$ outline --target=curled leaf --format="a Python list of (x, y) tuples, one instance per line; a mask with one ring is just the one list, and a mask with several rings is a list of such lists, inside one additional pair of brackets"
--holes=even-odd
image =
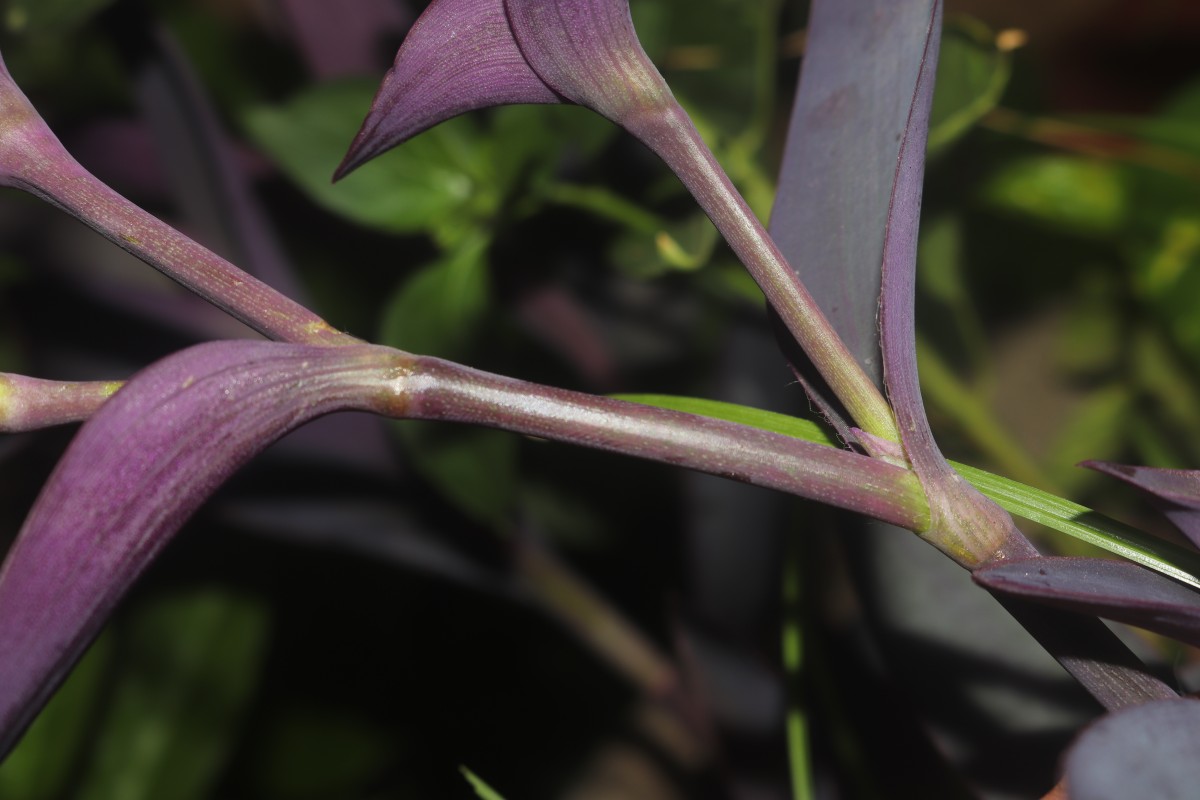
[(504, 6), (516, 41), (528, 63), (546, 85), (571, 101), (590, 108), (628, 128), (631, 115), (640, 111), (661, 109), (674, 105), (674, 99), (665, 82), (642, 48), (633, 26), (628, 0), (504, 0)]
[(387, 393), (389, 381), (404, 375), (403, 353), (373, 346), (333, 348), (250, 341), (201, 344), (160, 361), (135, 376), (84, 425), (44, 487), (0, 571), (0, 753), (7, 752), (94, 636), (120, 598), (190, 515), (237, 468), (289, 430), (313, 418), (340, 409), (373, 409)]
[(362, 127), (334, 176), (339, 179), (370, 159), (441, 122), (468, 111), (509, 103), (558, 103), (562, 99), (543, 82), (526, 61), (511, 31), (502, 0), (434, 0), (413, 26), (399, 50), (392, 68), (386, 75)]

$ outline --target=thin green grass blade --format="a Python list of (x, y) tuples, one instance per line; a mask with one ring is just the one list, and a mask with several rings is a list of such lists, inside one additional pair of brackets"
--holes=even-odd
[[(975, 487), (1010, 513), (1081, 540), (1196, 588), (1200, 589), (1200, 554), (1134, 528), (1081, 505), (1027, 485), (974, 467), (951, 461), (951, 465)], [(696, 398), (648, 394), (626, 394), (621, 399), (726, 420), (791, 436), (819, 444), (837, 446), (836, 437), (821, 426), (811, 421), (725, 402)]]
[(804, 660), (799, 557), (793, 542), (785, 568), (783, 592), (783, 601), (785, 617), (782, 633), (782, 645), (783, 663), (789, 686), (789, 698), (786, 721), (787, 744), (793, 800), (814, 800), (814, 790), (812, 778), (808, 719), (801, 688), (803, 678)]
[(460, 766), (460, 770), (464, 777), (468, 781), (478, 797), (482, 800), (504, 800), (504, 798), (480, 778), (464, 766)]
[(1170, 542), (1148, 534), (1083, 506), (1049, 493), (970, 466), (954, 463), (955, 469), (987, 496), (1011, 513), (1082, 540), (1194, 587), (1200, 588), (1200, 554)]

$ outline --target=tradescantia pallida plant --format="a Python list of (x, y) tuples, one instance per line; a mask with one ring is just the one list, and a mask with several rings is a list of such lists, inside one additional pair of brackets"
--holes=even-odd
[[(56, 383), (10, 374), (0, 379), (0, 425), (9, 433), (86, 420), (42, 490), (0, 570), (0, 749), (11, 750), (125, 595), (185, 522), (236, 470), (279, 438), (318, 416), (351, 409), (397, 419), (464, 423), (648, 459), (774, 489), (914, 532), (1004, 599), (1013, 615), (1107, 711), (1117, 712), (1069, 758), (1066, 791), (1083, 798), (1125, 784), (1094, 780), (1094, 771), (1147, 731), (1169, 726), (1179, 739), (1196, 723), (1196, 708), (1143, 666), (1096, 618), (1098, 614), (1196, 644), (1200, 609), (1188, 560), (1135, 535), (1106, 540), (1142, 564), (1042, 557), (1008, 514), (1034, 505), (1033, 494), (948, 463), (933, 438), (918, 382), (915, 306), (917, 246), (927, 135), (943, 19), (939, 0), (823, 0), (811, 5), (810, 36), (776, 211), (772, 238), (730, 180), (638, 41), (627, 0), (434, 0), (413, 25), (335, 177), (372, 169), (372, 159), (452, 117), (504, 104), (579, 104), (630, 133), (671, 168), (761, 289), (798, 375), (837, 436), (831, 439), (816, 429), (727, 407), (640, 402), (557, 389), (359, 340), (135, 206), (85, 170), (64, 148), (8, 74), (0, 66), (0, 181), (53, 204), (272, 341), (219, 340), (190, 347), (152, 364), (125, 382)], [(1172, 520), (1187, 530), (1199, 504), (1194, 476), (1109, 466), (1104, 469), (1164, 497)], [(570, 620), (582, 594), (577, 577), (535, 555), (520, 564), (558, 589), (539, 596), (547, 608)], [(845, 232), (827, 218), (849, 194), (879, 210), (861, 252), (829, 244)], [(667, 667), (627, 669), (650, 695), (679, 692)], [(1154, 760), (1154, 774), (1184, 786), (1194, 759)], [(844, 59), (852, 44), (885, 57)], [(894, 101), (886, 110), (867, 101), (873, 91)], [(876, 141), (854, 127), (874, 118)], [(867, 299), (848, 312), (842, 294)], [(1146, 773), (1122, 776), (1136, 786)]]

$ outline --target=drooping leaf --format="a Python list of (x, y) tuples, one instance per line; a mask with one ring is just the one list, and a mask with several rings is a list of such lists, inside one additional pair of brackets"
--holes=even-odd
[(1124, 465), (1100, 461), (1085, 461), (1079, 465), (1096, 470), (1132, 485), (1151, 495), (1166, 515), (1192, 542), (1196, 547), (1200, 547), (1200, 471), (1171, 469)]
[(210, 796), (238, 740), (239, 726), (253, 689), (260, 680), (268, 617), (262, 603), (206, 588), (160, 599), (139, 610), (122, 628), (122, 657), (106, 715), (98, 725), (90, 762), (80, 780), (79, 800), (105, 800), (116, 796), (132, 800), (199, 800)]
[(1200, 594), (1174, 581), (1128, 562), (1102, 559), (1067, 557), (1044, 557), (1003, 562), (972, 573), (976, 582), (994, 591), (1027, 598), (1083, 613), (1092, 614), (1146, 629), (1195, 645), (1200, 645)]
[(0, 570), (0, 752), (7, 752), (103, 624), (115, 604), (188, 517), (237, 468), (289, 430), (314, 417), (344, 408), (369, 409), (382, 399), (381, 390), (407, 356), (370, 345), (337, 348), (248, 341), (201, 344), (164, 359), (135, 376), (84, 425), (44, 487)]
[(1070, 800), (1126, 800), (1133, 797), (1155, 798), (1159, 800), (1189, 800), (1195, 796), (1200, 780), (1200, 742), (1194, 733), (1200, 728), (1200, 702), (1189, 698), (1147, 703), (1110, 714), (1085, 729), (1067, 754), (1064, 775)]

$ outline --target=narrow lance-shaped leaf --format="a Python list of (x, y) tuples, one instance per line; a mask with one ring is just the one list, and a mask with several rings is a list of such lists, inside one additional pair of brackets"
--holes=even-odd
[(1134, 486), (1150, 495), (1165, 515), (1196, 547), (1200, 547), (1200, 471), (1172, 469), (1125, 465), (1093, 460), (1083, 462), (1079, 465), (1098, 471)]
[(885, 383), (898, 423), (905, 453), (925, 489), (930, 502), (932, 523), (924, 538), (970, 569), (994, 558), (1032, 556), (1037, 553), (1015, 527), (1009, 515), (977, 491), (958, 475), (943, 457), (933, 437), (924, 408), (917, 374), (915, 323), (915, 289), (917, 245), (927, 135), (943, 9), (937, 1), (930, 15), (921, 65), (901, 143), (884, 240), (880, 324)]
[(137, 375), (85, 424), (45, 486), (0, 571), (0, 753), (7, 751), (96, 633), (121, 596), (198, 506), (242, 464), (289, 430), (314, 417), (340, 409), (377, 409), (392, 380), (404, 374), (406, 355), (381, 347), (328, 348), (261, 342), (240, 341), (202, 344), (160, 361)]
[(1107, 559), (1064, 557), (1042, 557), (1030, 559), (1004, 561), (975, 571), (972, 579), (994, 592), (1022, 597), (1066, 609), (1099, 616), (1159, 633), (1200, 647), (1200, 594), (1177, 582), (1129, 562)]
[(883, 243), (899, 152), (925, 53), (936, 0), (897, 2), (893, 0), (817, 0), (812, 3), (808, 25), (808, 36), (769, 228), (773, 238), (864, 369), (882, 386), (878, 323)]

